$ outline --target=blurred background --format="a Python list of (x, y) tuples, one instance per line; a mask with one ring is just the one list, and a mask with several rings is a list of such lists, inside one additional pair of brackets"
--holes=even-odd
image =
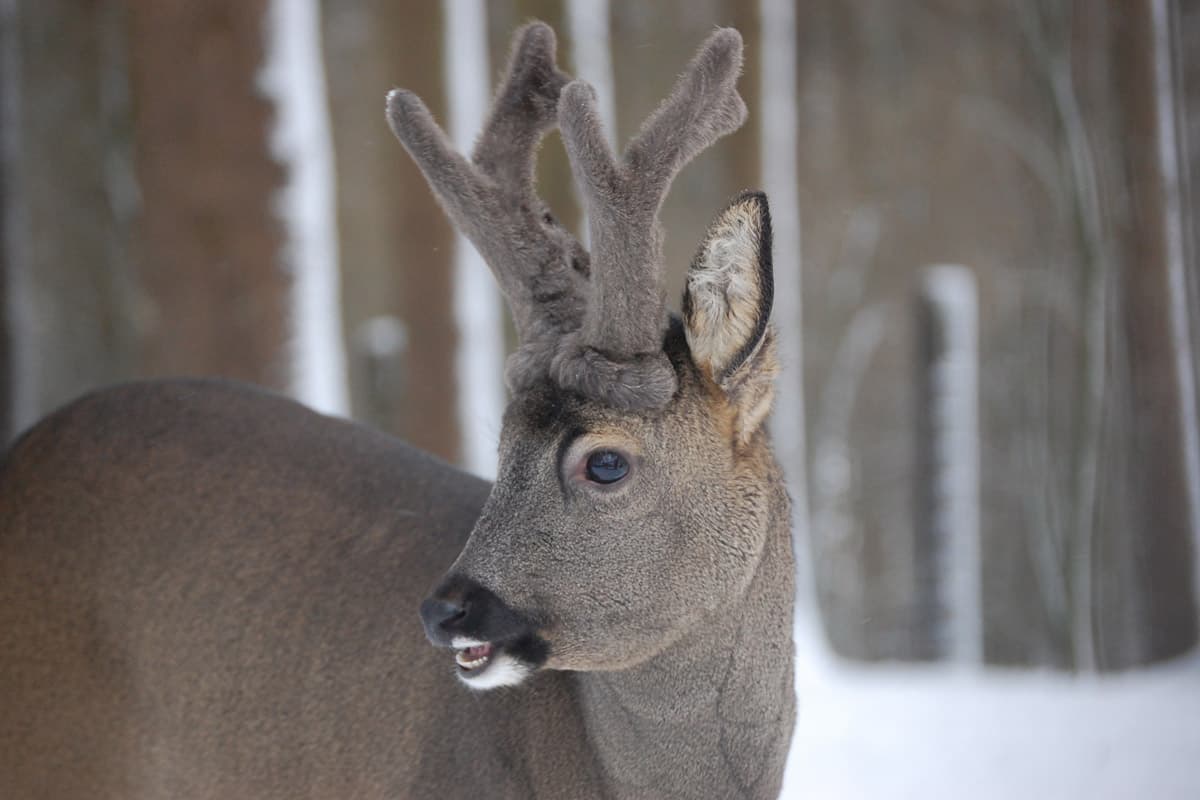
[[(268, 385), (325, 411), (359, 419), (487, 476), (505, 396), (500, 371), (512, 337), (496, 288), (475, 255), (453, 232), (383, 119), (384, 94), (396, 85), (417, 91), (464, 149), (476, 134), (515, 26), (537, 16), (559, 31), (559, 64), (596, 86), (618, 142), (627, 141), (713, 26), (737, 26), (746, 41), (747, 126), (699, 158), (678, 179), (663, 211), (671, 304), (677, 307), (685, 270), (710, 218), (741, 188), (766, 188), (775, 218), (776, 309), (785, 363), (773, 429), (794, 497), (801, 564), (801, 626), (811, 638), (814, 663), (912, 662), (1050, 669), (1084, 676), (1145, 668), (1191, 652), (1197, 643), (1200, 549), (1200, 282), (1195, 195), (1200, 177), (1200, 6), (1185, 0), (917, 0), (900, 4), (867, 0), (495, 0), (2, 0), (0, 212), (0, 420), (6, 440), (61, 403), (102, 384), (145, 376), (216, 375)], [(540, 154), (540, 190), (559, 218), (578, 230), (581, 216), (560, 142), (552, 133)]]

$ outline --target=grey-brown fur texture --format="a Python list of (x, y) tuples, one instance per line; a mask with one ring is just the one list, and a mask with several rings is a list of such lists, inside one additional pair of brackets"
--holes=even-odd
[[(0, 799), (67, 800), (325, 799), (609, 800), (774, 798), (778, 795), (795, 715), (791, 641), (794, 569), (788, 496), (765, 429), (777, 366), (771, 328), (770, 220), (765, 196), (743, 193), (715, 218), (689, 270), (682, 320), (654, 321), (610, 352), (588, 340), (582, 305), (601, 283), (565, 261), (571, 247), (534, 205), (528, 161), (565, 79), (553, 69), (550, 31), (536, 23), (519, 33), (510, 73), (472, 163), (453, 152), (419, 100), (402, 92), (389, 97), (389, 117), (445, 205), (490, 259), (526, 336), (501, 434), (497, 483), (492, 487), (386, 435), (321, 415), (261, 390), (215, 381), (161, 381), (114, 388), (82, 399), (37, 425), (0, 461)], [(626, 154), (656, 152), (666, 160), (620, 179), (662, 189), (690, 152), (741, 118), (732, 86), (741, 49), (735, 34), (720, 31)], [(477, 640), (524, 664), (504, 688), (472, 692), (449, 649), (429, 646), (417, 609), (474, 584)], [(659, 312), (655, 239), (631, 233), (622, 251), (641, 265), (607, 263), (614, 314)], [(615, 483), (589, 477), (591, 456), (616, 452), (630, 469)], [(586, 87), (575, 84), (558, 116), (594, 114)], [(652, 233), (660, 191), (633, 204)], [(693, 100), (725, 108), (694, 123), (683, 107)], [(704, 129), (701, 137), (665, 129), (657, 118)], [(554, 344), (572, 332), (579, 350), (560, 354)], [(596, 126), (580, 119), (566, 123), (584, 140)], [(509, 631), (487, 633), (487, 620), (501, 618)], [(599, 336), (611, 321), (588, 317)], [(613, 374), (627, 389), (602, 385)], [(621, 286), (638, 297), (622, 305)], [(547, 373), (558, 354), (558, 380)]]
[(560, 336), (578, 327), (588, 295), (589, 256), (575, 238), (552, 218), (533, 187), (536, 153), (544, 134), (555, 126), (559, 94), (570, 79), (555, 66), (555, 35), (545, 23), (532, 22), (516, 32), (507, 70), (470, 161), (456, 152), (419, 97), (400, 88), (387, 95), (387, 117), (392, 130), (416, 162), (449, 217), (479, 251), (493, 271), (512, 312), (522, 346), (507, 365), (510, 387), (517, 390), (543, 377)]
[(767, 198), (762, 192), (746, 192), (733, 200), (713, 221), (689, 271), (683, 305), (689, 347), (693, 358), (732, 400), (739, 413), (736, 425), (740, 438), (744, 440), (760, 427), (772, 405), (774, 380), (778, 371), (774, 336), (767, 324), (774, 294), (771, 256), (772, 230)]

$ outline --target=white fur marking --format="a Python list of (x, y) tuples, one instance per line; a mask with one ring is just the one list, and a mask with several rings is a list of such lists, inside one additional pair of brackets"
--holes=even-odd
[(458, 671), (458, 677), (465, 685), (474, 690), (484, 691), (507, 686), (516, 686), (522, 682), (533, 672), (532, 668), (516, 659), (501, 649), (492, 656), (492, 663), (478, 675)]
[(760, 235), (755, 206), (740, 204), (725, 212), (712, 226), (699, 262), (688, 275), (688, 287), (693, 310), (686, 333), (694, 357), (718, 374), (753, 335), (758, 320), (760, 287), (758, 281)]

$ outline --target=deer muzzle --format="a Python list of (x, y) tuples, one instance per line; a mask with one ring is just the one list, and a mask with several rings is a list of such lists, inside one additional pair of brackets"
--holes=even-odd
[(549, 653), (548, 645), (537, 632), (537, 627), (530, 617), (514, 610), (494, 593), (470, 578), (452, 574), (421, 604), (420, 614), (427, 637), (433, 645), (454, 649), (458, 677), (473, 688), (485, 689), (518, 683), (545, 663)]

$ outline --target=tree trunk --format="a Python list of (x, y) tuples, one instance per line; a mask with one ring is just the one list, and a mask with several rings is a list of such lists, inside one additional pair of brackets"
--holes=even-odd
[(12, 333), (14, 329), (13, 309), (10, 305), (9, 277), (15, 254), (13, 250), (11, 233), (16, 214), (12, 192), (18, 140), (16, 136), (19, 120), (15, 112), (19, 98), (19, 44), (15, 3), (0, 5), (0, 452), (5, 449), (15, 434), (15, 421), (13, 413), (13, 401), (15, 397), (15, 376), (12, 364)]
[(344, 321), (351, 346), (351, 386), (354, 415), (453, 462), (458, 460), (461, 450), (457, 416), (455, 365), (457, 334), (453, 312), (453, 234), (418, 170), (387, 128), (383, 112), (385, 95), (391, 87), (406, 87), (420, 95), (440, 122), (445, 125), (445, 88), (441, 73), (441, 12), (439, 3), (399, 4), (385, 0), (352, 0), (348, 2), (323, 2), (327, 73), (336, 152)]
[[(1177, 108), (1179, 117), (1176, 129), (1179, 140), (1181, 206), (1180, 213), (1184, 239), (1184, 277), (1186, 285), (1186, 315), (1190, 330), (1194, 406), (1190, 411), (1193, 420), (1200, 420), (1200, 204), (1200, 86), (1200, 3), (1167, 3), (1173, 12), (1171, 20), (1176, 34), (1173, 38), (1172, 62), (1175, 66)], [(1193, 531), (1193, 583), (1197, 606), (1200, 610), (1200, 527)]]
[(141, 199), (137, 261), (147, 300), (142, 310), (143, 372), (152, 375), (185, 373), (226, 376), (285, 390), (291, 384), (287, 350), (291, 278), (281, 266), (282, 227), (275, 210), (276, 195), (285, 176), (269, 150), (273, 108), (256, 86), (264, 55), (264, 23), (269, 0), (163, 0), (129, 4), (130, 77), (135, 103), (134, 128)]
[(1158, 73), (1158, 58), (1170, 59), (1171, 38), (1157, 27), (1152, 3), (1114, 5), (1111, 14), (1113, 66), (1127, 203), (1120, 227), (1123, 256), (1119, 278), (1123, 296), (1121, 330), (1127, 341), (1131, 399), (1129, 425), (1132, 491), (1136, 500), (1136, 527), (1128, 533), (1131, 559), (1138, 567), (1132, 591), (1139, 592), (1143, 615), (1137, 649), (1123, 648), (1109, 655), (1107, 666), (1118, 668), (1158, 660), (1186, 651), (1197, 642), (1196, 608), (1192, 601), (1194, 498), (1193, 461), (1195, 409), (1183, 407), (1192, 394), (1190, 344), (1185, 318), (1183, 244), (1177, 199), (1174, 102), (1169, 70), (1164, 77)]
[(137, 197), (130, 178), (127, 115), (129, 101), (123, 69), (122, 7), (116, 1), (73, 4), (12, 0), (4, 8), (4, 138), (3, 159), (4, 257), (8, 340), (6, 404), (12, 404), (12, 427), (21, 429), (52, 408), (95, 386), (136, 373), (137, 300), (127, 258), (129, 226)]

